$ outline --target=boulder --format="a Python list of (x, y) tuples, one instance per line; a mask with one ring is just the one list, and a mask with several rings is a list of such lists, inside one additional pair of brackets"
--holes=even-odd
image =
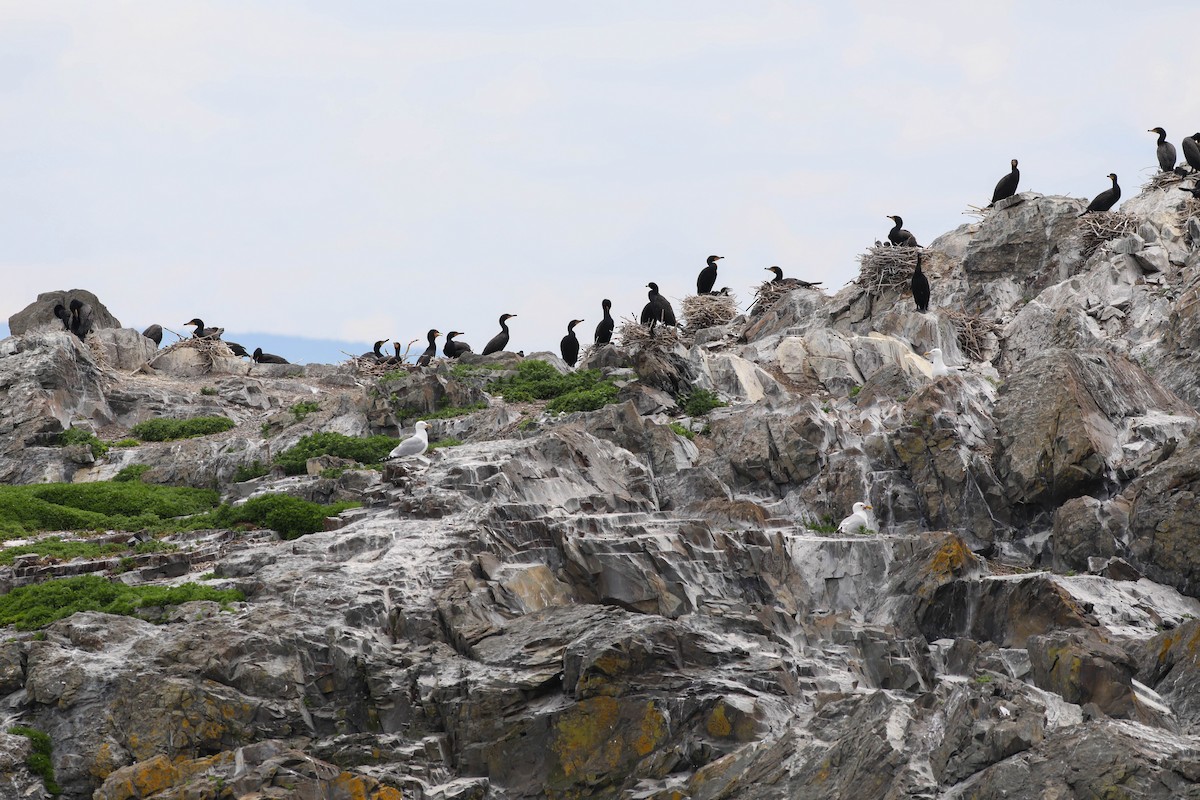
[(61, 304), (68, 307), (72, 299), (77, 299), (91, 306), (93, 313), (93, 330), (108, 328), (122, 328), (121, 323), (110, 313), (105, 305), (90, 291), (79, 289), (62, 290), (40, 293), (35, 301), (20, 311), (10, 316), (8, 322), (10, 333), (15, 336), (23, 335), (31, 331), (40, 330), (63, 331), (62, 323), (53, 313), (54, 305)]

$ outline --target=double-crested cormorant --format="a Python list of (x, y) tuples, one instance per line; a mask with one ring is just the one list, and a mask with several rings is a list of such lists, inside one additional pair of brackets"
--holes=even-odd
[(500, 315), (499, 322), (502, 330), (486, 344), (481, 355), (487, 355), (504, 350), (509, 341), (509, 330), (507, 324), (507, 319), (514, 318), (518, 315), (508, 313)]
[(610, 313), (612, 302), (608, 299), (602, 299), (603, 317), (595, 329), (594, 340), (595, 345), (602, 345), (610, 343), (612, 338), (614, 327), (614, 321)]
[(234, 342), (225, 342), (226, 345), (235, 357), (251, 357), (251, 355), (241, 344)]
[(418, 358), (417, 363), (418, 366), (428, 366), (437, 351), (436, 342), (436, 338), (441, 335), (439, 330), (434, 329), (429, 329), (427, 336), (428, 346)]
[(163, 329), (161, 325), (157, 324), (152, 324), (141, 333), (145, 338), (149, 339), (155, 343), (156, 347), (161, 346), (161, 342), (163, 333)]
[(560, 341), (560, 350), (563, 360), (570, 366), (574, 367), (578, 359), (580, 344), (573, 330), (578, 323), (585, 321), (581, 319), (571, 321), (568, 326), (567, 333)]
[(255, 349), (252, 355), (252, 359), (257, 363), (284, 364), (291, 363), (281, 356), (263, 352), (261, 347)]
[(59, 303), (54, 306), (53, 312), (54, 316), (62, 322), (65, 331), (71, 331), (71, 314), (63, 304)]
[(903, 222), (901, 216), (889, 215), (887, 218), (894, 220), (894, 225), (888, 234), (888, 240), (893, 246), (912, 247), (920, 247), (914, 235), (910, 232), (902, 228)]
[(1079, 216), (1082, 216), (1092, 212), (1105, 212), (1112, 208), (1118, 201), (1121, 195), (1121, 191), (1117, 181), (1118, 179), (1116, 173), (1111, 173), (1107, 176), (1112, 182), (1112, 187), (1099, 193)]
[(1200, 171), (1200, 131), (1189, 137), (1184, 137), (1181, 143), (1185, 161), (1195, 171)]
[(782, 269), (777, 266), (773, 266), (764, 269), (772, 272), (774, 276), (770, 283), (792, 285), (804, 288), (814, 288), (821, 285), (823, 282), (810, 282), (794, 278), (784, 278)]
[(867, 512), (873, 507), (863, 502), (857, 502), (853, 505), (852, 514), (846, 518), (839, 524), (838, 533), (859, 533), (865, 530), (871, 530), (871, 519)]
[(70, 314), (70, 330), (82, 341), (93, 328), (93, 311), (90, 305), (74, 298), (69, 304)]
[(1173, 145), (1166, 141), (1166, 131), (1160, 127), (1147, 130), (1158, 134), (1156, 154), (1161, 171), (1166, 172), (1173, 171), (1176, 163), (1177, 155), (1176, 149)]
[(918, 250), (915, 268), (911, 280), (911, 289), (916, 305), (918, 311), (923, 313), (928, 311), (930, 296), (930, 284), (926, 275), (923, 273), (921, 263), (921, 252)]
[(1017, 159), (1011, 159), (1011, 172), (1006, 175), (999, 180), (995, 187), (992, 200), (987, 207), (992, 207), (995, 203), (1013, 196), (1016, 192), (1020, 176)]
[(724, 257), (711, 254), (707, 259), (707, 266), (700, 271), (697, 280), (697, 294), (702, 295), (708, 294), (712, 292), (717, 276), (718, 266), (716, 262)]
[(454, 341), (454, 337), (464, 334), (460, 331), (452, 331), (446, 334), (446, 338), (443, 347), (443, 354), (448, 358), (457, 358), (466, 353), (472, 352), (470, 345), (464, 342), (458, 342)]
[(415, 423), (415, 432), (413, 436), (401, 442), (391, 451), (385, 461), (423, 454), (428, 448), (427, 422), (422, 420)]
[(192, 338), (220, 338), (225, 329), (215, 327), (211, 328), (205, 327), (203, 321), (199, 318), (194, 318), (183, 325), (196, 326)]
[(673, 308), (668, 300), (660, 294), (658, 285), (653, 281), (646, 285), (649, 289), (648, 295), (649, 301), (644, 307), (641, 313), (640, 322), (644, 325), (650, 325), (652, 329), (656, 323), (673, 326), (678, 325)]
[(360, 357), (366, 359), (374, 359), (378, 361), (387, 359), (388, 357), (381, 352), (381, 347), (389, 340), (385, 339), (374, 342), (372, 352), (362, 354)]

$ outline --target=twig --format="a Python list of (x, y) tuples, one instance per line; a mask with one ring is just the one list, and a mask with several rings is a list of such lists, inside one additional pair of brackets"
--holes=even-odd
[(901, 290), (909, 286), (917, 261), (918, 248), (877, 245), (858, 257), (860, 264), (860, 274), (856, 283), (877, 297), (882, 296), (885, 292)]
[(720, 294), (718, 295), (694, 295), (686, 297), (682, 302), (682, 310), (687, 330), (691, 332), (705, 328), (725, 325), (737, 317), (737, 307), (736, 296), (731, 294)]
[(1104, 243), (1135, 232), (1141, 221), (1138, 217), (1120, 212), (1097, 212), (1080, 217), (1080, 225), (1082, 229), (1082, 251), (1085, 259), (1094, 254)]
[(652, 332), (650, 327), (643, 325), (632, 317), (621, 319), (617, 332), (621, 346), (634, 353), (649, 352), (664, 354), (672, 350), (681, 340), (680, 334), (676, 327), (659, 324), (655, 325)]

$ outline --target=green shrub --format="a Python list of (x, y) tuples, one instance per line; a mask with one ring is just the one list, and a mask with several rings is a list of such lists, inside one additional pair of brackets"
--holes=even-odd
[(679, 423), (673, 422), (670, 425), (671, 430), (678, 435), (688, 439), (689, 440), (694, 440), (695, 434), (692, 430)]
[(206, 386), (201, 389), (200, 393), (204, 396), (214, 396), (218, 394), (216, 388), (210, 386)]
[(466, 406), (458, 407), (448, 407), (432, 412), (425, 412), (411, 408), (403, 408), (396, 411), (397, 416), (403, 420), (422, 421), (455, 418), (469, 414), (488, 407), (484, 401)]
[(235, 427), (236, 423), (227, 417), (209, 416), (186, 419), (160, 418), (145, 421), (137, 424), (130, 430), (134, 436), (144, 441), (170, 441), (187, 438), (193, 438), (223, 432)]
[(448, 437), (434, 442), (430, 442), (428, 446), (427, 452), (441, 448), (459, 446), (463, 444), (462, 440), (452, 437)]
[(124, 438), (113, 442), (108, 446), (115, 448), (122, 448), (135, 447), (143, 444), (140, 440), (131, 437), (129, 438)]
[(274, 463), (282, 467), (285, 473), (289, 475), (304, 474), (307, 459), (325, 455), (329, 455), (365, 463), (378, 462), (388, 455), (397, 444), (397, 440), (389, 436), (352, 437), (333, 432), (319, 432), (302, 437), (296, 445), (276, 456)]
[(236, 469), (232, 478), (233, 482), (238, 483), (254, 479), (268, 474), (270, 468), (256, 459), (250, 464), (239, 465)]
[(116, 482), (122, 482), (141, 481), (141, 477), (153, 467), (143, 464), (130, 464), (120, 470), (112, 480)]
[(339, 502), (327, 506), (284, 494), (271, 494), (252, 498), (242, 505), (233, 507), (225, 506), (214, 516), (220, 518), (221, 528), (236, 524), (247, 523), (276, 530), (283, 539), (291, 539), (323, 530), (323, 519), (360, 504), (353, 502)]
[(861, 391), (863, 387), (856, 385), (849, 390), (848, 395), (850, 398), (854, 398), (858, 396)]
[(0, 624), (10, 624), (21, 630), (34, 630), (81, 611), (95, 611), (123, 615), (134, 615), (138, 609), (151, 606), (168, 606), (196, 600), (209, 600), (225, 603), (244, 600), (244, 595), (238, 590), (219, 590), (193, 583), (187, 583), (176, 586), (145, 585), (133, 586), (92, 575), (83, 575), (15, 588), (0, 597)]
[(618, 391), (617, 387), (611, 382), (600, 382), (590, 389), (578, 389), (559, 396), (548, 402), (546, 407), (547, 411), (566, 413), (577, 411), (591, 411), (596, 410), (606, 405), (616, 402)]
[(702, 389), (695, 389), (683, 398), (683, 410), (686, 415), (693, 417), (705, 415), (715, 408), (727, 406), (728, 404), (720, 400), (713, 392)]
[(59, 442), (61, 446), (67, 446), (75, 444), (84, 444), (89, 445), (94, 458), (102, 458), (108, 451), (109, 445), (87, 430), (71, 427), (59, 434)]
[(32, 554), (55, 559), (59, 561), (69, 561), (76, 558), (91, 559), (101, 558), (129, 551), (139, 554), (157, 552), (169, 552), (179, 550), (177, 545), (153, 539), (138, 543), (131, 548), (128, 544), (117, 542), (65, 541), (58, 537), (51, 537), (27, 544), (10, 547), (0, 550), (0, 565), (11, 565), (18, 556)]
[(319, 404), (313, 401), (302, 401), (292, 405), (289, 409), (297, 423), (303, 421), (308, 414), (321, 410)]
[(210, 511), (219, 504), (219, 496), (212, 490), (152, 485), (136, 481), (76, 484), (43, 484), (20, 486), (0, 486), (0, 539), (43, 531), (66, 530), (112, 530), (133, 531), (158, 527), (170, 520)]
[(16, 725), (8, 728), (8, 734), (25, 736), (30, 740), (32, 747), (30, 754), (27, 758), (26, 764), (30, 772), (41, 777), (46, 791), (53, 795), (61, 795), (61, 787), (57, 784), (52, 761), (52, 743), (48, 734), (28, 726)]
[(616, 401), (617, 389), (611, 380), (604, 379), (599, 370), (586, 370), (562, 375), (549, 363), (538, 360), (525, 360), (518, 365), (516, 374), (503, 377), (491, 382), (486, 389), (491, 393), (498, 395), (511, 402), (527, 402), (537, 400), (549, 400), (546, 410), (558, 412), (583, 411), (594, 410)]

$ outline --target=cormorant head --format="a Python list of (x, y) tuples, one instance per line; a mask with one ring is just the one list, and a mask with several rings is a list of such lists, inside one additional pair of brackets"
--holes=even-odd
[(783, 275), (783, 272), (781, 268), (777, 266), (770, 266), (764, 270), (773, 272), (777, 279), (782, 279)]
[(452, 330), (446, 334), (447, 341), (455, 337), (463, 334), (463, 332), (455, 331)]
[(1115, 185), (1118, 179), (1117, 175), (1114, 173), (1110, 173), (1107, 177), (1111, 179), (1112, 180)]
[(900, 226), (904, 223), (901, 217), (896, 215), (888, 215), (887, 218), (892, 219), (896, 225)]
[(586, 320), (582, 319), (576, 319), (578, 320), (573, 320), (569, 323), (568, 328), (568, 332), (571, 332), (576, 325)]
[(509, 318), (514, 318), (518, 315), (514, 314), (510, 314), (506, 313), (501, 315), (499, 319), (500, 324), (503, 325)]
[(77, 299), (72, 299), (69, 304), (70, 311), (78, 311), (83, 305), (81, 301)]
[(1011, 162), (1011, 167), (1015, 170), (1018, 166), (1018, 160), (1016, 159), (1012, 159)]
[(441, 335), (440, 331), (431, 328), (427, 335), (427, 339), (432, 342), (436, 338)]
[(716, 260), (720, 260), (724, 257), (715, 255), (710, 255), (707, 260), (707, 265), (715, 265)]
[(1157, 134), (1161, 136), (1166, 136), (1166, 131), (1161, 127), (1156, 127), (1147, 131), (1152, 132)]
[(651, 291), (656, 293), (659, 292), (659, 287), (655, 282), (651, 282), (646, 285)]
[(195, 326), (199, 328), (203, 328), (203, 322), (198, 318), (194, 318), (187, 322), (183, 323), (184, 325)]
[(263, 354), (262, 348), (258, 346), (254, 351), (252, 355), (253, 360), (258, 361), (260, 360)]
[(611, 309), (612, 304), (610, 299), (602, 299), (602, 308), (606, 310)]

